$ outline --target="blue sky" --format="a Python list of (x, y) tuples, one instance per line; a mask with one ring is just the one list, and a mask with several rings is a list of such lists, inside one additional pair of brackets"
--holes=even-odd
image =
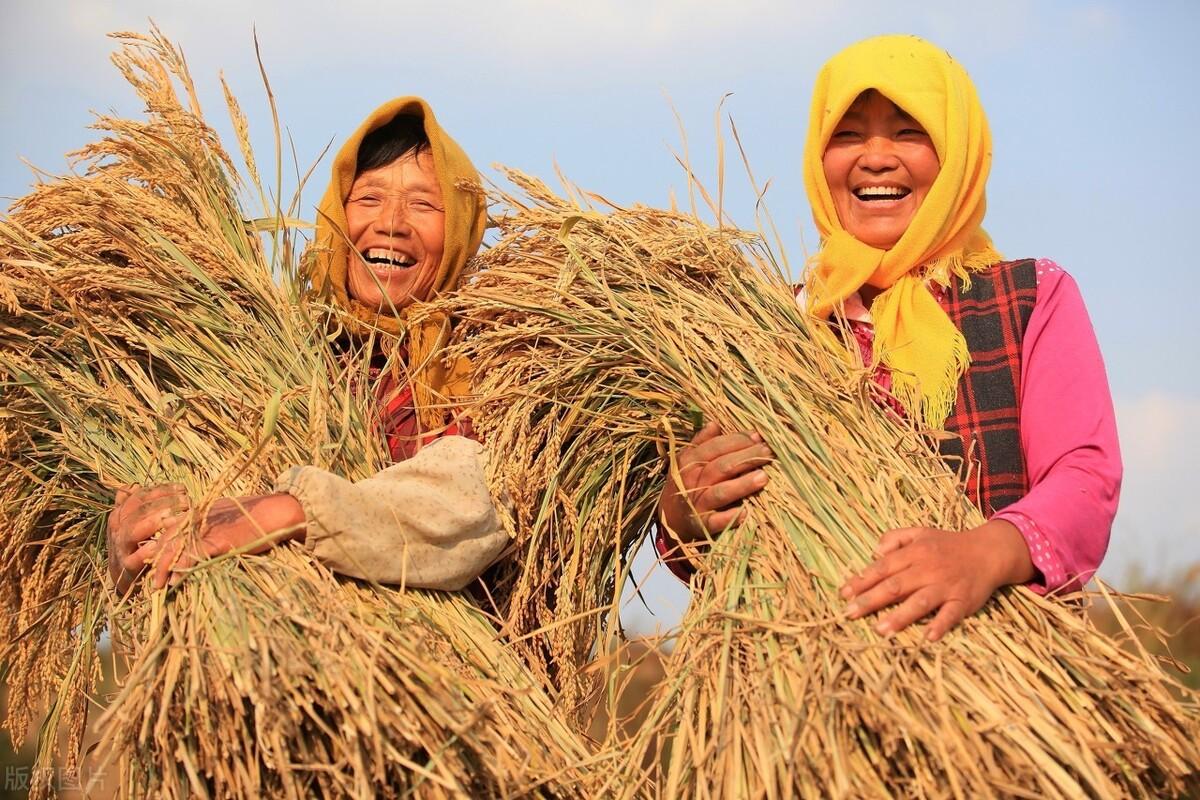
[[(271, 147), (271, 133), (251, 37), (256, 29), (283, 120), (306, 167), (330, 140), (340, 141), (372, 107), (396, 95), (421, 94), (481, 168), (499, 162), (549, 177), (555, 163), (575, 182), (616, 201), (664, 205), (685, 187), (671, 151), (680, 147), (674, 112), (687, 128), (693, 166), (703, 177), (714, 174), (714, 114), (724, 94), (759, 180), (772, 179), (767, 199), (795, 264), (815, 241), (798, 166), (812, 81), (821, 63), (846, 44), (881, 32), (919, 34), (948, 49), (974, 76), (992, 125), (995, 152), (986, 225), (1004, 254), (1053, 258), (1074, 275), (1084, 292), (1108, 364), (1126, 463), (1126, 485), (1104, 575), (1118, 582), (1134, 564), (1160, 574), (1200, 560), (1200, 506), (1189, 501), (1200, 462), (1200, 385), (1194, 353), (1200, 326), (1189, 288), (1197, 253), (1189, 232), (1200, 226), (1200, 192), (1187, 189), (1200, 125), (1200, 56), (1193, 37), (1200, 24), (1200, 4), (1193, 2), (1064, 2), (931, 0), (925, 3), (752, 0), (617, 0), (584, 4), (550, 0), (316, 3), (281, 0), (212, 0), (202, 3), (137, 0), (4, 0), (0, 49), (0, 197), (23, 195), (32, 177), (22, 158), (51, 173), (65, 170), (64, 153), (89, 141), (90, 110), (138, 114), (137, 101), (108, 62), (108, 30), (146, 30), (149, 16), (184, 49), (208, 116), (227, 134), (217, 74), (222, 69), (249, 117), (261, 163)], [(731, 162), (725, 204), (742, 224), (752, 224), (752, 196)], [(682, 602), (676, 588), (654, 576), (646, 593), (663, 608)], [(630, 623), (640, 630), (655, 624), (640, 608), (629, 611)], [(317, 179), (305, 197), (311, 208), (321, 187)]]

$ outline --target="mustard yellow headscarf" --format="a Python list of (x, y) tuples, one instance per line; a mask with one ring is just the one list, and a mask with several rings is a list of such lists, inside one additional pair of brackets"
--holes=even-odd
[[(957, 383), (970, 362), (966, 341), (922, 282), (932, 279), (947, 287), (954, 276), (967, 282), (969, 274), (1002, 259), (981, 227), (985, 211), (985, 185), (991, 162), (991, 137), (982, 107), (968, 73), (944, 51), (914, 36), (890, 35), (864, 40), (838, 53), (822, 69), (816, 81), (804, 154), (805, 184), (822, 245), (806, 278), (811, 311), (824, 319), (866, 283), (883, 290), (871, 304), (878, 354), (892, 371), (894, 392), (907, 409), (923, 423), (940, 429), (953, 406)], [(930, 135), (941, 164), (938, 176), (903, 236), (890, 250), (880, 250), (855, 239), (841, 227), (822, 165), (823, 155), (836, 125), (857, 97), (874, 88), (918, 121)]]
[(486, 222), (486, 208), (477, 171), (462, 148), (440, 128), (429, 105), (419, 97), (401, 97), (384, 104), (371, 113), (338, 152), (333, 161), (331, 181), (318, 207), (317, 229), (309, 267), (314, 290), (330, 295), (336, 303), (349, 312), (348, 327), (360, 335), (374, 327), (396, 335), (405, 334), (410, 380), (421, 425), (426, 431), (443, 427), (446, 407), (469, 391), (469, 363), (462, 359), (448, 365), (441, 354), (449, 335), (449, 320), (443, 315), (422, 315), (419, 322), (409, 322), (416, 302), (394, 314), (389, 311), (381, 313), (349, 297), (347, 225), (344, 206), (356, 173), (359, 148), (365, 136), (403, 114), (419, 118), (430, 143), (430, 148), (445, 207), (445, 241), (441, 264), (432, 289), (432, 295), (457, 289), (467, 264), (480, 248)]

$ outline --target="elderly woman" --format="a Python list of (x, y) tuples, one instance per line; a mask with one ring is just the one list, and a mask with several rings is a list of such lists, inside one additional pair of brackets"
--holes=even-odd
[[(991, 152), (990, 132), (973, 84), (964, 69), (945, 52), (913, 36), (883, 36), (855, 44), (828, 61), (817, 78), (804, 157), (806, 187), (822, 243), (807, 277), (804, 301), (816, 316), (841, 320), (894, 411), (950, 433), (942, 449), (951, 465), (967, 465), (965, 488), (989, 519), (968, 532), (915, 528), (884, 532), (873, 563), (841, 589), (851, 618), (894, 607), (876, 623), (877, 630), (889, 635), (932, 613), (926, 636), (935, 641), (1004, 585), (1025, 583), (1039, 593), (1074, 588), (1087, 581), (1101, 563), (1117, 504), (1122, 472), (1110, 392), (1096, 339), (1075, 282), (1058, 266), (1046, 259), (1004, 260), (981, 227)], [(742, 501), (762, 488), (771, 454), (753, 433), (723, 433), (710, 426), (678, 458), (683, 487), (668, 486), (661, 503), (663, 525), (680, 541), (694, 541), (738, 522)]]
[(507, 545), (483, 478), (486, 453), (480, 444), (461, 435), (449, 411), (466, 388), (466, 364), (446, 365), (440, 352), (450, 331), (446, 318), (410, 322), (411, 308), (459, 285), (466, 264), (479, 248), (485, 224), (485, 208), (476, 170), (460, 147), (441, 129), (428, 105), (418, 97), (396, 99), (375, 110), (342, 147), (333, 162), (331, 183), (320, 205), (316, 239), (311, 254), (314, 289), (343, 307), (352, 337), (379, 330), (386, 338), (399, 337), (405, 369), (376, 370), (380, 418), (395, 465), (358, 484), (311, 466), (296, 467), (279, 476), (272, 494), (218, 500), (207, 516), (198, 543), (178, 535), (190, 502), (180, 486), (136, 487), (120, 492), (108, 526), (110, 569), (114, 582), (122, 592), (152, 563), (157, 587), (201, 559), (244, 547), (259, 553), (283, 541), (298, 540), (331, 569), (349, 576), (422, 588), (459, 589), (475, 579)]

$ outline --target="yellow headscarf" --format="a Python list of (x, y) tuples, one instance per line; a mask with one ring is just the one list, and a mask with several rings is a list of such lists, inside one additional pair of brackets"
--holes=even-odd
[(441, 428), (445, 422), (446, 407), (469, 391), (469, 363), (462, 359), (448, 365), (441, 354), (449, 335), (449, 319), (444, 315), (423, 315), (419, 322), (409, 322), (410, 312), (419, 302), (399, 310), (398, 315), (369, 308), (349, 297), (347, 226), (344, 206), (357, 171), (358, 150), (365, 136), (403, 114), (419, 118), (430, 143), (430, 148), (445, 208), (445, 240), (442, 259), (431, 296), (458, 288), (467, 263), (479, 250), (486, 223), (486, 206), (477, 171), (462, 148), (440, 128), (429, 105), (419, 97), (401, 97), (384, 104), (371, 113), (338, 152), (333, 161), (331, 181), (318, 207), (317, 229), (309, 268), (314, 290), (328, 294), (349, 313), (348, 327), (360, 335), (374, 327), (393, 334), (405, 334), (410, 380), (421, 425), (426, 431)]
[[(894, 391), (907, 409), (923, 423), (940, 429), (953, 406), (957, 383), (970, 362), (966, 341), (923, 284), (928, 278), (947, 286), (953, 275), (967, 282), (969, 274), (1001, 260), (981, 225), (985, 211), (985, 185), (991, 162), (991, 138), (984, 112), (967, 72), (944, 51), (914, 36), (890, 35), (864, 40), (838, 53), (821, 69), (816, 82), (804, 155), (805, 184), (822, 244), (806, 279), (811, 311), (824, 319), (866, 283), (883, 290), (871, 304), (877, 348), (883, 362), (892, 370)], [(940, 161), (939, 174), (901, 239), (889, 250), (880, 250), (855, 239), (841, 227), (823, 168), (823, 154), (837, 124), (857, 97), (874, 88), (919, 122), (929, 134)]]

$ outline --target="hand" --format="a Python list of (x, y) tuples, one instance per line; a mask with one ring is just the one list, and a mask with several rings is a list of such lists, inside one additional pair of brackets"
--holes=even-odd
[(679, 451), (677, 462), (678, 482), (675, 469), (669, 476), (660, 499), (662, 518), (669, 530), (683, 543), (691, 543), (707, 536), (718, 534), (731, 525), (740, 524), (746, 513), (741, 501), (761, 490), (769, 479), (762, 467), (772, 461), (773, 453), (757, 433), (722, 434), (716, 423), (710, 423), (698, 432), (690, 444)]
[(207, 514), (198, 541), (189, 541), (188, 537), (177, 536), (146, 545), (151, 557), (155, 557), (154, 584), (157, 589), (182, 578), (182, 574), (200, 561), (236, 550), (251, 554), (262, 553), (287, 540), (304, 540), (306, 519), (301, 503), (289, 494), (272, 494), (234, 498), (222, 498), (214, 502)]
[(177, 483), (153, 487), (127, 486), (118, 488), (113, 509), (109, 515), (106, 528), (110, 573), (115, 589), (122, 595), (126, 594), (136, 578), (145, 568), (156, 546), (155, 537), (162, 538), (174, 537), (190, 505), (186, 489)]
[(971, 531), (955, 532), (926, 528), (907, 528), (890, 531), (883, 536), (875, 552), (876, 558), (860, 575), (852, 576), (841, 589), (841, 596), (848, 600), (847, 613), (853, 620), (892, 605), (897, 607), (876, 624), (875, 630), (885, 636), (894, 634), (929, 614), (935, 614), (925, 634), (928, 641), (937, 641), (963, 619), (981, 608), (999, 587), (1031, 581), (1036, 573), (1026, 543), (1014, 525), (1002, 520), (993, 520)]

